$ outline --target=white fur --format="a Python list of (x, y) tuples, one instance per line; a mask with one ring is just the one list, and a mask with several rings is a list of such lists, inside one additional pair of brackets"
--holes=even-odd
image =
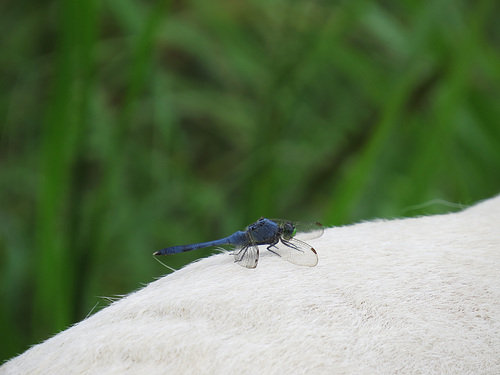
[(226, 252), (192, 264), (147, 286), (6, 363), (0, 370), (1, 374), (316, 374), (436, 374), (500, 374), (500, 196), (458, 213), (401, 220), (369, 222), (326, 230), (323, 237), (308, 242), (318, 250), (319, 262), (316, 267), (300, 267), (284, 261), (263, 250), (257, 269), (246, 269), (235, 264)]

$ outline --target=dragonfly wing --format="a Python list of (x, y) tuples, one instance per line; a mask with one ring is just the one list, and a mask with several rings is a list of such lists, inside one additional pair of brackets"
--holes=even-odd
[(287, 240), (282, 238), (280, 243), (274, 246), (268, 247), (268, 250), (277, 255), (283, 259), (295, 264), (303, 266), (308, 266), (312, 267), (316, 266), (318, 262), (318, 258), (317, 253), (311, 246), (306, 243), (301, 241), (294, 238)]
[(237, 247), (233, 252), (234, 258), (235, 258), (235, 262), (244, 267), (249, 268), (255, 268), (257, 265), (259, 257), (259, 250), (258, 246), (250, 244), (251, 245), (246, 245), (241, 247)]
[(323, 235), (324, 229), (323, 225), (321, 223), (313, 221), (290, 221), (282, 219), (270, 219), (278, 224), (282, 228), (287, 223), (291, 223), (297, 231), (296, 235), (293, 237), (302, 240), (307, 240), (317, 238)]

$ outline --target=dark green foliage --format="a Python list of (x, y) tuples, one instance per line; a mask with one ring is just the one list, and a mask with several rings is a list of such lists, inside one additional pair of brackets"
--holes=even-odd
[[(93, 308), (100, 309), (108, 303), (100, 297), (127, 293), (169, 271), (154, 260), (151, 253), (166, 246), (212, 240), (228, 235), (263, 216), (322, 221), (327, 227), (378, 217), (388, 218), (447, 212), (497, 194), (500, 186), (500, 30), (496, 19), (500, 9), (496, 1), (338, 1), (141, 1), (135, 0), (21, 1), (1, 3), (0, 98), (0, 327), (2, 334), (0, 359), (4, 359), (84, 318)], [(202, 250), (160, 259), (175, 269), (214, 250)]]

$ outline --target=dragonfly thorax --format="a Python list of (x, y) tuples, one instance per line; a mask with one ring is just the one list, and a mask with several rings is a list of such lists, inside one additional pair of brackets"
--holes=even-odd
[(256, 244), (268, 244), (276, 242), (280, 235), (281, 231), (278, 225), (273, 221), (265, 218), (261, 218), (256, 222), (248, 226), (247, 231), (250, 238), (250, 241)]

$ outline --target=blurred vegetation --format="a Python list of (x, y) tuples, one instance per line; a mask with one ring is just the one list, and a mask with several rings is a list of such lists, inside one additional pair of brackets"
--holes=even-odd
[[(322, 1), (136, 0), (34, 1), (1, 2), (0, 98), (0, 326), (1, 334), (0, 361), (13, 356), (106, 305), (101, 297), (125, 294), (169, 272), (150, 255), (162, 247), (219, 238), (241, 229), (261, 216), (320, 220), (326, 225), (346, 224), (376, 217), (392, 218), (458, 210), (455, 205), (435, 204), (435, 199), (465, 205), (498, 194), (500, 183), (500, 50), (499, 3), (494, 1)], [(210, 249), (160, 259), (175, 268), (215, 251)]]

